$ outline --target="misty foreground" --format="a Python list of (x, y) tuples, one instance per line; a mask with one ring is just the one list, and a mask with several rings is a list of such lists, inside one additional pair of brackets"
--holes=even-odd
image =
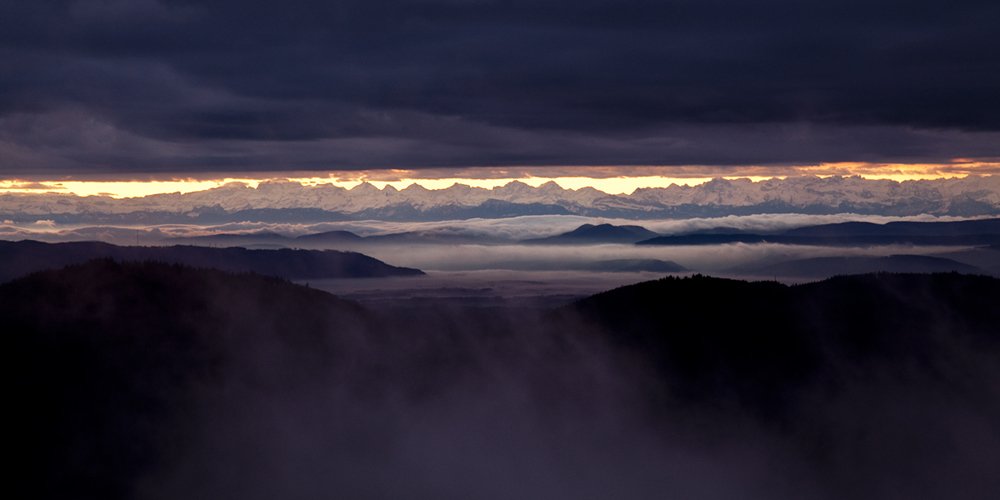
[(8, 408), (15, 419), (6, 449), (15, 460), (10, 489), (33, 492), (35, 498), (376, 498), (405, 499), (596, 498), (997, 498), (1000, 485), (1000, 279), (956, 274), (877, 274), (841, 277), (794, 287), (701, 277), (659, 280), (613, 290), (553, 311), (519, 308), (400, 307), (369, 311), (334, 296), (278, 279), (156, 263), (123, 263), (105, 259), (37, 273), (0, 286), (0, 310), (5, 324)]

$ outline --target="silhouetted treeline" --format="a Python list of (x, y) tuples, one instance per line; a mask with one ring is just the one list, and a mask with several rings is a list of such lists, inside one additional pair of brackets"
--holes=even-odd
[(984, 276), (952, 274), (875, 274), (834, 277), (825, 281), (793, 286), (768, 281), (750, 282), (700, 276), (681, 278), (669, 277), (601, 293), (566, 307), (606, 328), (616, 341), (649, 357), (683, 393), (700, 398), (734, 391), (750, 403), (764, 405), (764, 411), (786, 391), (818, 377), (840, 378), (839, 370), (912, 362), (932, 371), (935, 357), (943, 355), (953, 343), (967, 343), (1000, 348), (1000, 280)]
[(903, 497), (922, 498), (987, 498), (1000, 491), (1000, 479), (995, 474), (1000, 455), (1000, 280), (990, 277), (952, 273), (926, 274), (879, 273), (839, 277), (791, 287), (774, 282), (749, 282), (706, 277), (666, 278), (613, 290), (584, 299), (560, 311), (561, 317), (595, 327), (657, 371), (665, 385), (666, 401), (744, 418), (750, 416), (794, 443), (827, 490), (836, 498), (879, 497), (878, 488), (888, 488)]

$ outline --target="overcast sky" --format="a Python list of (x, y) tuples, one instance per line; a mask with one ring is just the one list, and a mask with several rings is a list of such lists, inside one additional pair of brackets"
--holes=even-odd
[(1000, 158), (1000, 1), (617, 0), (531, 1), (490, 2), (473, 0), (347, 1), (0, 0), (0, 177), (106, 173), (118, 174), (548, 165), (746, 165), (857, 161), (935, 163), (957, 158)]

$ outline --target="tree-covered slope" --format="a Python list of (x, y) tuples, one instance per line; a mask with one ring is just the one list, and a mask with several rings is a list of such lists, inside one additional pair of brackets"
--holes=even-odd
[(365, 320), (359, 307), (322, 292), (298, 286), (280, 279), (252, 274), (234, 274), (155, 262), (117, 262), (106, 259), (35, 273), (0, 286), (0, 315), (3, 319), (5, 384), (13, 423), (6, 449), (16, 459), (10, 476), (19, 491), (34, 491), (33, 498), (129, 498), (135, 479), (160, 463), (186, 440), (184, 421), (193, 417), (193, 401), (199, 388), (218, 386), (233, 377), (264, 377), (259, 383), (269, 384), (273, 370), (261, 370), (272, 365), (319, 366), (336, 357), (336, 338), (360, 327)]

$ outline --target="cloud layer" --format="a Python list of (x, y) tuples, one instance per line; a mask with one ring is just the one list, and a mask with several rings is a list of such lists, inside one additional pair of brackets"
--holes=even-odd
[(134, 0), (43, 1), (0, 5), (0, 174), (364, 169), (526, 165), (710, 165), (850, 161), (942, 162), (955, 158), (1000, 157), (1000, 105), (995, 98), (1000, 48), (993, 29), (1000, 21), (1000, 7), (994, 2), (838, 2), (636, 1), (550, 2), (418, 1), (263, 2)]

